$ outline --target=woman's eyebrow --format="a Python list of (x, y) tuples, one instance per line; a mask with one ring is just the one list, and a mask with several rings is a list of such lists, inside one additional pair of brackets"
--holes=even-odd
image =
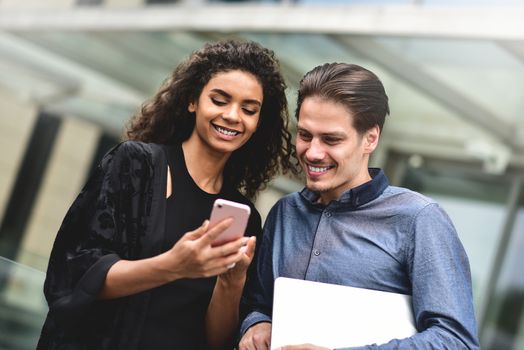
[[(231, 94), (230, 94), (223, 90), (218, 88), (215, 88), (210, 90), (212, 92), (217, 93), (225, 97), (226, 98), (230, 99), (232, 98)], [(247, 100), (243, 100), (243, 103), (251, 104), (255, 104), (261, 107), (262, 103), (256, 99), (245, 99)]]
[(232, 96), (223, 90), (218, 88), (216, 88), (209, 90), (212, 92), (217, 93), (227, 98), (232, 98)]

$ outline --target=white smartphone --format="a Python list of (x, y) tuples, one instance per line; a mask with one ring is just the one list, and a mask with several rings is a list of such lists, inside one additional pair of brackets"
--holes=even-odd
[(241, 237), (244, 235), (247, 225), (250, 213), (250, 207), (244, 204), (239, 203), (222, 199), (217, 199), (214, 203), (210, 218), (209, 228), (211, 228), (226, 218), (232, 217), (234, 222), (213, 241), (212, 246), (218, 246)]

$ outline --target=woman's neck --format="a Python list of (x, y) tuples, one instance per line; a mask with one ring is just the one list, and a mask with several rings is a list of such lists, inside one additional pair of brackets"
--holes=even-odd
[(194, 182), (204, 191), (210, 193), (219, 193), (222, 187), (223, 181), (223, 170), (227, 161), (229, 154), (214, 152), (210, 148), (205, 146), (191, 138), (182, 143), (182, 147), (187, 169)]

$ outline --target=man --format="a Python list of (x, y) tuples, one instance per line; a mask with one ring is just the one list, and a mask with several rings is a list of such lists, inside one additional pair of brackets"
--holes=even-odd
[[(297, 156), (305, 174), (306, 188), (283, 198), (272, 208), (266, 221), (258, 258), (244, 296), (245, 316), (241, 328), (240, 350), (268, 349), (270, 338), (274, 279), (281, 276), (412, 295), (414, 318), (418, 333), (406, 339), (395, 339), (386, 344), (365, 346), (360, 349), (479, 349), (472, 299), (471, 281), (468, 258), (449, 218), (436, 202), (422, 195), (407, 189), (391, 186), (381, 169), (368, 168), (369, 157), (377, 146), (386, 115), (389, 114), (388, 99), (381, 82), (373, 73), (359, 66), (333, 63), (317, 67), (304, 76), (299, 87), (296, 115), (298, 121), (296, 144)], [(317, 349), (315, 345), (301, 345), (292, 349)]]

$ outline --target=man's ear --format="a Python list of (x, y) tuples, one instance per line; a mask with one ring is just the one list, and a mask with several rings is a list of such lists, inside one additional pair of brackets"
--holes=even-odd
[(196, 110), (196, 104), (194, 102), (190, 102), (188, 105), (188, 110), (190, 113), (194, 113)]
[(364, 139), (364, 144), (365, 152), (371, 154), (376, 148), (377, 147), (380, 136), (380, 130), (379, 128), (376, 124), (375, 126), (365, 132)]

